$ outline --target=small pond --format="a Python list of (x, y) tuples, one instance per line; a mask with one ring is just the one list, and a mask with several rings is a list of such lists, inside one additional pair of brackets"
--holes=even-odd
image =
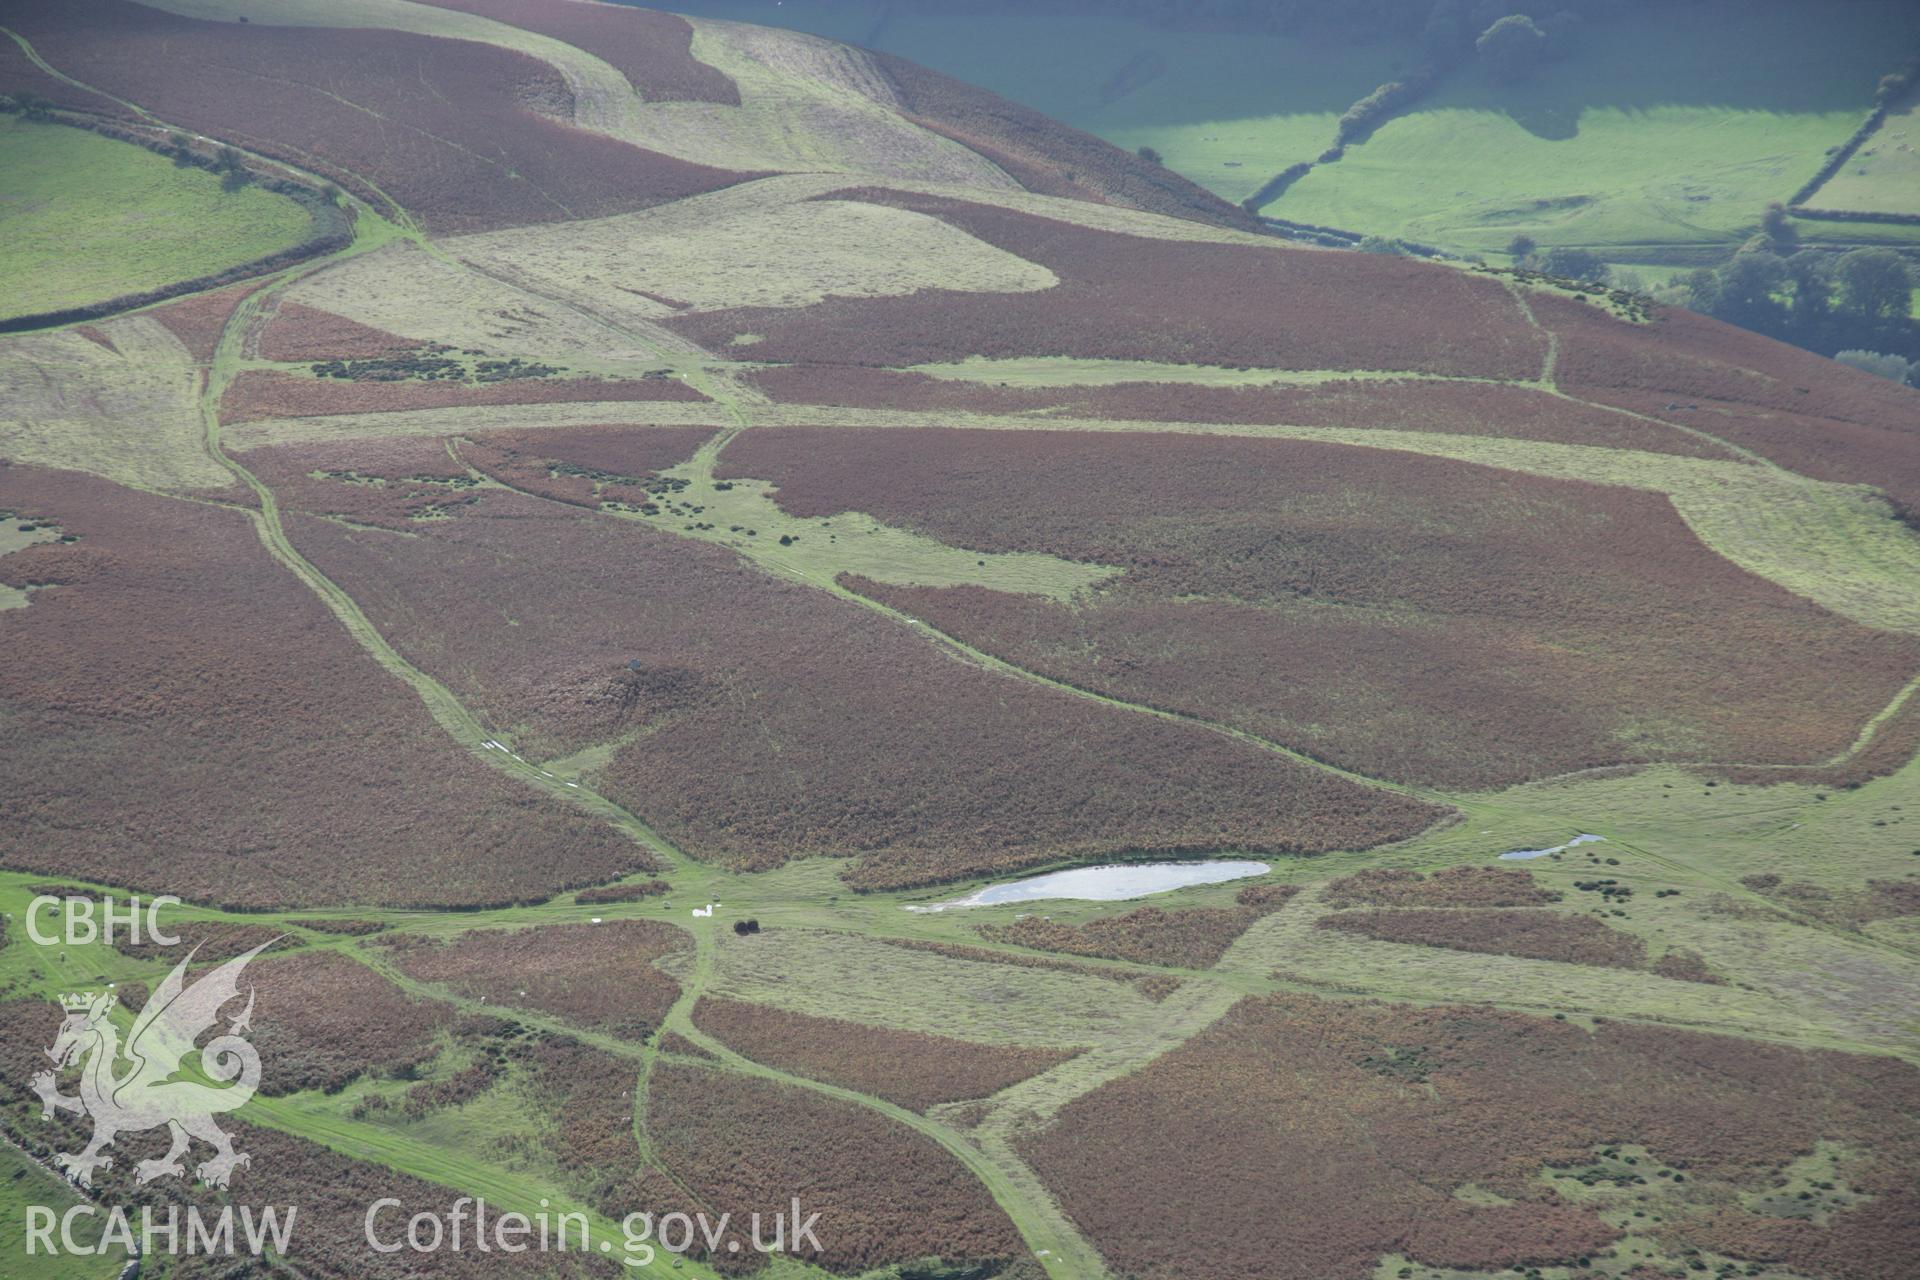
[(1217, 861), (1120, 864), (1066, 870), (984, 888), (966, 897), (949, 902), (906, 908), (913, 911), (939, 911), (952, 908), (1017, 903), (1046, 899), (1074, 899), (1096, 901), (1128, 900), (1191, 886), (1216, 883), (1262, 875), (1270, 870), (1269, 864), (1255, 861)]
[(1564, 845), (1532, 850), (1515, 850), (1498, 855), (1498, 860), (1530, 860), (1562, 852), (1580, 845), (1596, 842), (1602, 842), (1606, 838), (1593, 834), (1579, 834)]

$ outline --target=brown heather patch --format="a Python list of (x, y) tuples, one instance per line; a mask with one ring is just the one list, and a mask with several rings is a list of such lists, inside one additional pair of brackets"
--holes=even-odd
[(1141, 995), (1154, 1003), (1162, 1002), (1182, 986), (1182, 980), (1172, 975), (1150, 974), (1136, 978), (1134, 985)]
[(390, 940), (402, 971), (416, 980), (444, 984), (456, 993), (494, 1005), (541, 1011), (576, 1024), (635, 1040), (647, 1039), (679, 996), (679, 984), (655, 966), (654, 961), (692, 946), (686, 932), (659, 921), (610, 921), (600, 924), (547, 925), (515, 930), (473, 930), (446, 942), (403, 936)]
[[(138, 1233), (141, 1205), (150, 1205), (161, 1225), (172, 1208), (183, 1221), (189, 1204), (210, 1224), (238, 1200), (251, 1205), (298, 1205), (298, 1218), (280, 1268), (318, 1280), (499, 1280), (526, 1275), (526, 1262), (506, 1253), (451, 1248), (433, 1253), (402, 1253), (393, 1267), (367, 1247), (367, 1207), (384, 1196), (398, 1200), (377, 1219), (384, 1239), (389, 1225), (401, 1236), (416, 1213), (444, 1214), (453, 1191), (376, 1163), (364, 1163), (285, 1133), (221, 1116), (219, 1123), (251, 1161), (236, 1175), (232, 1195), (172, 1177), (134, 1187), (134, 1164), (167, 1151), (167, 1129), (122, 1135), (113, 1146), (113, 1167), (97, 1172), (94, 1202), (123, 1208)], [(81, 1151), (92, 1126), (84, 1117), (40, 1124), (40, 1104), (21, 1086), (0, 1083), (0, 1129), (43, 1164), (58, 1151)], [(548, 1254), (541, 1274), (554, 1280), (611, 1280), (619, 1265), (576, 1252)], [(166, 1274), (185, 1280), (235, 1280), (258, 1273), (247, 1260), (230, 1269), (230, 1259), (182, 1255)], [(188, 1174), (206, 1151), (199, 1144), (187, 1160)], [(233, 1234), (244, 1248), (244, 1233), (236, 1221)]]
[(324, 604), (269, 558), (244, 515), (136, 492), (80, 475), (0, 464), (0, 508), (46, 510), (79, 542), (41, 544), (0, 560), (0, 576), (13, 585), (46, 584), (24, 608), (0, 612), (0, 707), (10, 731), (0, 737), (0, 818), (10, 835), (0, 863), (13, 869), (70, 875), (215, 905), (256, 909), (336, 905), (482, 905), (533, 901), (649, 868), (645, 852), (610, 828), (503, 777), (450, 742), (408, 687), (382, 670), (343, 630)]
[(1462, 866), (1442, 869), (1429, 875), (1398, 868), (1368, 869), (1329, 883), (1323, 891), (1326, 902), (1337, 909), (1358, 906), (1391, 907), (1523, 907), (1544, 905), (1560, 901), (1563, 894), (1536, 885), (1531, 874), (1525, 870)]
[[(739, 308), (669, 318), (665, 323), (712, 350), (725, 350), (738, 333), (764, 336), (751, 350), (756, 361), (897, 367), (980, 357), (1054, 356), (1299, 369), (1363, 369), (1520, 378), (1538, 375), (1546, 347), (1501, 287), (1489, 280), (1396, 257), (1139, 238), (956, 200), (868, 188), (840, 192), (828, 198), (861, 200), (938, 216), (981, 240), (1053, 271), (1061, 283), (1045, 291), (1017, 294), (924, 290), (905, 298), (833, 299), (797, 309)], [(1377, 306), (1383, 294), (1397, 299), (1392, 309)]]
[(1830, 924), (1853, 928), (1884, 919), (1920, 915), (1920, 879), (1892, 880), (1869, 880), (1859, 889), (1833, 889), (1806, 882), (1784, 882), (1780, 876), (1769, 874), (1744, 877), (1741, 884), (1793, 910), (1814, 916)]
[(1035, 552), (1124, 567), (1124, 574), (1071, 605), (975, 587), (914, 588), (845, 579), (847, 585), (1010, 662), (1085, 689), (1242, 728), (1372, 777), (1472, 789), (1638, 760), (1723, 758), (1788, 765), (1841, 752), (1920, 664), (1920, 643), (1843, 620), (1711, 553), (1659, 495), (1331, 443), (1144, 433), (776, 428), (742, 434), (721, 457), (720, 476), (772, 481), (782, 509), (804, 518), (857, 510), (970, 550)]
[[(1604, 1247), (1615, 1235), (1591, 1213), (1541, 1194), (1535, 1179), (1544, 1168), (1584, 1165), (1604, 1144), (1639, 1143), (1692, 1180), (1718, 1178), (1757, 1189), (1824, 1139), (1874, 1153), (1849, 1175), (1856, 1189), (1883, 1197), (1809, 1231), (1833, 1252), (1867, 1236), (1897, 1251), (1912, 1238), (1908, 1172), (1920, 1149), (1920, 1071), (1890, 1058), (1802, 1051), (1746, 1040), (1610, 1022), (1589, 1032), (1567, 1023), (1488, 1009), (1434, 1008), (1278, 996), (1243, 1000), (1227, 1017), (1154, 1063), (1067, 1105), (1052, 1126), (1021, 1141), (1022, 1152), (1116, 1272), (1149, 1280), (1212, 1274), (1258, 1280), (1363, 1280), (1385, 1253), (1401, 1252), (1428, 1266), (1486, 1270), (1566, 1263)], [(1454, 1197), (1469, 1185), (1517, 1200), (1491, 1209)]]
[[(501, 1077), (500, 1066), (490, 1057), (483, 1057), (443, 1079), (427, 1081), (408, 1088), (403, 1096), (402, 1108), (409, 1118), (416, 1118), (441, 1110), (462, 1106), (483, 1096)], [(384, 1095), (372, 1095), (381, 1099), (380, 1105), (385, 1105)]]
[(178, 338), (195, 360), (203, 363), (211, 360), (220, 336), (235, 307), (261, 285), (262, 281), (249, 281), (202, 293), (160, 306), (146, 313), (164, 326)]
[(1170, 975), (1142, 974), (1119, 968), (1085, 964), (981, 947), (926, 940), (895, 938), (873, 938), (885, 944), (942, 955), (954, 959), (1038, 969), (1100, 978), (1132, 985), (1144, 996), (1157, 1004), (1178, 987), (1180, 980)]
[(661, 1034), (657, 1042), (657, 1048), (662, 1053), (673, 1054), (708, 1061), (714, 1061), (714, 1055), (699, 1045), (672, 1031), (668, 1031)]
[[(457, 1193), (376, 1163), (358, 1162), (302, 1138), (244, 1125), (235, 1145), (255, 1157), (245, 1172), (244, 1196), (250, 1204), (298, 1204), (298, 1220), (285, 1261), (297, 1274), (331, 1280), (389, 1280), (460, 1280), (527, 1275), (526, 1257), (447, 1248), (433, 1254), (401, 1252), (404, 1269), (369, 1268), (372, 1254), (366, 1240), (367, 1207), (387, 1196), (402, 1202), (383, 1211), (377, 1223), (384, 1239), (404, 1238), (407, 1221), (418, 1212), (444, 1216)], [(577, 1251), (542, 1255), (542, 1273), (557, 1280), (610, 1279), (625, 1268)], [(218, 1213), (217, 1204), (202, 1211)]]
[(716, 1215), (726, 1211), (741, 1225), (757, 1210), (766, 1223), (797, 1196), (808, 1212), (820, 1212), (822, 1252), (807, 1250), (797, 1256), (842, 1275), (935, 1256), (950, 1262), (999, 1262), (1026, 1254), (1020, 1237), (981, 1185), (962, 1165), (931, 1141), (864, 1107), (755, 1078), (663, 1061), (653, 1068), (646, 1123), (656, 1157)]
[(596, 779), (599, 789), (694, 855), (758, 869), (812, 854), (860, 858), (850, 878), (863, 887), (925, 884), (1067, 858), (1090, 860), (1146, 850), (1207, 857), (1223, 846), (1283, 854), (1367, 846), (1423, 828), (1435, 814), (1427, 805), (1358, 786), (1198, 729), (1104, 708), (1086, 699), (1008, 681), (953, 660), (868, 609), (760, 572), (724, 548), (490, 488), (452, 520), (416, 522), (413, 537), (292, 515), (288, 531), (303, 553), (351, 594), (385, 635), (532, 758), (549, 758), (634, 734)]
[(1335, 381), (1301, 386), (1226, 386), (1141, 382), (1104, 386), (1023, 387), (940, 378), (910, 371), (827, 365), (784, 365), (753, 371), (747, 379), (776, 402), (914, 411), (1014, 415), (1046, 410), (1053, 416), (1106, 420), (1383, 429), (1533, 440), (1725, 459), (1727, 451), (1675, 430), (1524, 387), (1487, 383)]
[(1292, 885), (1265, 885), (1241, 891), (1241, 905), (1231, 908), (1193, 908), (1178, 910), (1144, 907), (1118, 916), (1099, 918), (1075, 926), (1031, 917), (1005, 925), (982, 925), (978, 931), (990, 940), (1057, 952), (1149, 964), (1198, 969), (1210, 968), (1253, 922), (1281, 908), (1300, 891)]
[(662, 895), (670, 891), (669, 882), (658, 879), (648, 881), (584, 890), (576, 895), (575, 900), (578, 904), (587, 905), (636, 901), (649, 897)]
[[(321, 1280), (483, 1280), (525, 1275), (524, 1261), (507, 1254), (444, 1250), (434, 1254), (405, 1254), (405, 1270), (370, 1269), (364, 1224), (368, 1205), (388, 1195), (402, 1202), (380, 1218), (382, 1228), (392, 1221), (403, 1234), (407, 1220), (418, 1212), (445, 1213), (449, 1189), (422, 1181), (386, 1166), (352, 1160), (315, 1143), (225, 1116), (218, 1122), (233, 1136), (235, 1148), (253, 1158), (236, 1179), (234, 1193), (252, 1205), (298, 1205), (298, 1216), (286, 1263), (299, 1274)], [(51, 1001), (36, 1000), (0, 1002), (0, 1129), (32, 1157), (48, 1163), (55, 1152), (83, 1148), (93, 1125), (87, 1118), (60, 1114), (45, 1123), (27, 1082), (47, 1062), (39, 1050), (51, 1043), (62, 1013)], [(163, 1178), (140, 1187), (133, 1184), (136, 1161), (161, 1155), (167, 1146), (165, 1129), (122, 1135), (113, 1146), (114, 1165), (96, 1173), (96, 1200), (125, 1208), (138, 1228), (140, 1205), (151, 1205), (162, 1222), (171, 1204), (184, 1216), (187, 1204), (195, 1204), (210, 1222), (230, 1200), (227, 1194), (177, 1179)], [(619, 1267), (578, 1253), (548, 1256), (552, 1280), (570, 1280), (590, 1276), (610, 1280)], [(181, 1267), (174, 1274), (201, 1279), (229, 1272)], [(196, 1146), (188, 1167), (204, 1156), (205, 1148)]]
[(161, 945), (143, 932), (139, 944), (120, 936), (114, 942), (115, 949), (133, 958), (175, 964), (192, 954), (194, 965), (202, 965), (228, 960), (262, 944), (281, 940), (279, 945), (262, 954), (274, 954), (303, 945), (297, 936), (289, 936), (289, 931), (271, 926), (223, 921), (192, 920), (163, 923), (163, 928), (179, 940), (175, 945)]
[(421, 518), (439, 518), (456, 514), (473, 501), (478, 485), (465, 466), (451, 458), (443, 441), (428, 437), (393, 437), (313, 444), (272, 446), (247, 452), (243, 464), (273, 491), (284, 508), (397, 530), (412, 529)]
[(1604, 1249), (1619, 1235), (1587, 1208), (1549, 1201), (1492, 1206), (1472, 1206), (1421, 1218), (1411, 1226), (1402, 1251), (1408, 1256), (1430, 1266), (1480, 1270), (1535, 1267), (1545, 1258), (1576, 1259)]
[(1677, 948), (1670, 950), (1651, 965), (1651, 971), (1660, 976), (1676, 980), (1694, 982), (1712, 985), (1725, 985), (1725, 980), (1712, 970), (1698, 953), (1687, 949)]
[(597, 1210), (617, 1220), (637, 1210), (655, 1208), (650, 1204), (623, 1202), (623, 1191), (639, 1170), (641, 1155), (634, 1133), (635, 1082), (639, 1065), (561, 1035), (536, 1033), (510, 1046), (507, 1055), (517, 1070), (526, 1073), (528, 1092), (554, 1121), (543, 1132), (543, 1146), (568, 1181)]
[[(49, 62), (88, 84), (148, 109), (177, 127), (220, 138), (326, 176), (380, 206), (382, 191), (440, 235), (603, 215), (638, 209), (731, 185), (748, 175), (693, 164), (577, 128), (526, 109), (536, 100), (572, 113), (573, 95), (558, 71), (533, 57), (493, 45), (396, 31), (209, 21), (187, 18), (123, 0), (75, 0), (51, 6), (28, 0), (0, 3), (0, 23), (24, 35)], [(64, 85), (48, 95), (62, 102), (83, 97)]]
[(460, 444), (460, 460), (507, 486), (561, 502), (593, 509), (605, 501), (643, 507), (656, 496), (644, 486), (656, 474), (686, 461), (715, 433), (712, 427), (685, 428), (612, 426), (518, 432), (486, 432)]
[(257, 356), (265, 360), (291, 362), (383, 357), (421, 345), (418, 340), (387, 333), (339, 315), (290, 300), (279, 301), (272, 316), (257, 338)]
[(921, 1113), (938, 1104), (986, 1097), (1074, 1057), (1075, 1050), (995, 1046), (784, 1011), (765, 1006), (703, 996), (694, 1009), (695, 1024), (743, 1056), (790, 1073), (852, 1089)]
[(83, 90), (48, 73), (32, 60), (18, 44), (10, 40), (0, 47), (0, 91), (11, 96), (23, 92), (32, 93), (45, 100), (54, 100), (99, 114), (125, 116), (129, 114), (127, 109), (100, 95)]
[(1835, 1213), (1824, 1226), (1806, 1220), (1763, 1217), (1734, 1209), (1723, 1209), (1700, 1224), (1683, 1229), (1681, 1238), (1694, 1247), (1722, 1253), (1736, 1259), (1783, 1266), (1795, 1274), (1834, 1280), (1910, 1280), (1916, 1240), (1920, 1240), (1920, 1196), (1909, 1187), (1888, 1191), (1881, 1200), (1865, 1206)]
[(587, 402), (697, 402), (706, 398), (679, 379), (520, 378), (474, 386), (447, 381), (345, 381), (254, 369), (241, 373), (228, 387), (221, 404), (222, 421), (231, 425), (266, 418), (320, 416), (429, 409)]
[(363, 936), (381, 932), (392, 926), (386, 923), (373, 920), (342, 918), (312, 918), (296, 920), (297, 924), (304, 928), (330, 934), (354, 936)]
[(1262, 230), (1256, 218), (1186, 179), (1125, 150), (987, 91), (885, 53), (868, 54), (892, 85), (904, 115), (913, 122), (964, 145), (995, 164), (1031, 192), (1144, 210), (1246, 231)]
[(740, 103), (738, 88), (726, 74), (692, 57), (692, 26), (676, 14), (610, 4), (541, 2), (537, 0), (426, 0), (440, 7), (473, 13), (576, 46), (615, 66), (646, 102), (706, 102), (738, 107)]
[(1559, 382), (1576, 394), (1702, 430), (1813, 478), (1872, 485), (1886, 491), (1909, 510), (1920, 509), (1920, 452), (1914, 448), (1920, 429), (1920, 395), (1889, 380), (1863, 374), (1813, 354), (1687, 311), (1665, 308), (1654, 326), (1631, 325), (1610, 318), (1594, 307), (1542, 295), (1533, 300), (1537, 316), (1562, 336)]
[(1853, 790), (1876, 778), (1891, 775), (1909, 763), (1920, 750), (1920, 697), (1912, 698), (1888, 720), (1883, 723), (1865, 747), (1838, 765), (1780, 769), (1744, 768), (1733, 766), (1698, 771), (1704, 776), (1714, 777), (1742, 786), (1757, 786), (1788, 782)]
[[(263, 959), (248, 968), (248, 981), (259, 992), (252, 1038), (265, 1065), (260, 1089), (269, 1096), (314, 1089), (335, 1093), (364, 1073), (402, 1074), (430, 1061), (437, 1051), (437, 1035), (454, 1020), (451, 1006), (409, 996), (369, 967), (335, 951), (309, 951), (278, 960)], [(236, 1001), (228, 1011), (237, 1013), (241, 1005)]]
[(1448, 949), (1617, 968), (1638, 969), (1646, 967), (1645, 947), (1637, 937), (1616, 930), (1591, 917), (1556, 912), (1500, 909), (1472, 911), (1414, 910), (1361, 911), (1323, 917), (1315, 922), (1317, 928), (1336, 929), (1383, 941), (1440, 947)]

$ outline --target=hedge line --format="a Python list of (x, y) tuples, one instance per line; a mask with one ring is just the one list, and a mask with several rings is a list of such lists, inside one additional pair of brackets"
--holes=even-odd
[(1796, 218), (1819, 221), (1882, 223), (1906, 225), (1920, 225), (1920, 213), (1892, 213), (1849, 210), (1830, 210), (1791, 205), (1787, 211)]
[[(309, 235), (300, 242), (272, 254), (235, 265), (221, 271), (81, 306), (0, 319), (0, 335), (95, 320), (180, 296), (207, 291), (243, 279), (267, 273), (317, 255), (344, 248), (352, 242), (351, 220), (346, 213), (315, 189), (285, 178), (256, 178), (257, 186), (297, 201), (310, 215)], [(215, 161), (193, 150), (179, 149), (143, 133), (102, 120), (61, 119), (56, 122), (136, 145), (169, 158), (185, 157), (186, 163), (211, 172), (219, 171)]]
[[(1344, 156), (1347, 145), (1364, 142), (1381, 124), (1434, 89), (1444, 74), (1446, 66), (1428, 64), (1403, 79), (1383, 83), (1348, 108), (1339, 119), (1333, 144), (1311, 162), (1299, 162), (1282, 171), (1241, 204), (1250, 213), (1260, 217), (1259, 209), (1275, 200), (1316, 165), (1335, 163)], [(1317, 234), (1344, 237), (1350, 233), (1324, 228), (1304, 228)], [(1436, 256), (1439, 251), (1423, 246), (1407, 246), (1421, 256)], [(1276, 219), (1264, 219), (1290, 229), (1295, 226)]]
[(1812, 178), (1792, 195), (1787, 203), (1792, 207), (1809, 198), (1850, 160), (1859, 147), (1875, 132), (1886, 119), (1888, 112), (1885, 104), (1875, 108), (1862, 125), (1833, 153)]
[[(1786, 203), (1792, 208), (1810, 198), (1848, 162), (1869, 137), (1881, 127), (1898, 97), (1920, 72), (1920, 59), (1916, 59), (1883, 80), (1872, 111), (1863, 123), (1828, 159), (1815, 176), (1794, 193)], [(1869, 219), (1833, 218), (1829, 220), (1866, 220), (1905, 221), (1907, 216)], [(1796, 208), (1794, 212), (1799, 216), (1812, 216)]]

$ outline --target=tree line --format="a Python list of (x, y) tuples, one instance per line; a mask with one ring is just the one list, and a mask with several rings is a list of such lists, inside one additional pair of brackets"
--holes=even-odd
[[(1831, 357), (1846, 351), (1855, 357), (1845, 362), (1906, 382), (1913, 368), (1909, 362), (1920, 355), (1920, 325), (1910, 315), (1916, 272), (1901, 254), (1889, 248), (1861, 247), (1844, 253), (1801, 246), (1795, 241), (1783, 207), (1770, 206), (1761, 231), (1727, 262), (1716, 268), (1701, 267), (1673, 280), (1667, 290), (1682, 306)], [(1886, 352), (1884, 359), (1866, 360), (1865, 356)]]

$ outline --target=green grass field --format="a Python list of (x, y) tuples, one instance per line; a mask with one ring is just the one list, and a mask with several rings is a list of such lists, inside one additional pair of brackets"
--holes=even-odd
[[(1920, 43), (1920, 13), (1894, 0), (1858, 0), (1837, 8), (1706, 0), (1658, 11), (1659, 39), (1648, 38), (1648, 15), (1592, 25), (1575, 53), (1520, 85), (1497, 84), (1470, 60), (1414, 111), (1390, 122), (1338, 163), (1318, 167), (1263, 210), (1268, 215), (1424, 242), (1465, 253), (1496, 253), (1521, 232), (1542, 244), (1593, 248), (1611, 263), (1671, 265), (1718, 259), (1751, 232), (1767, 202), (1786, 199), (1862, 121), (1874, 83)], [(1421, 57), (1415, 42), (1346, 43), (1160, 28), (1114, 16), (996, 13), (990, 24), (964, 14), (895, 11), (869, 0), (833, 0), (805, 5), (756, 0), (687, 0), (671, 7), (690, 14), (796, 28), (894, 53), (1003, 94), (1128, 149), (1153, 146), (1172, 169), (1232, 201), (1244, 201), (1290, 164), (1312, 160), (1332, 144), (1338, 115), (1376, 86), (1412, 69)], [(1920, 210), (1919, 165), (1891, 122), (1880, 145), (1846, 174), (1869, 192), (1843, 203), (1841, 178), (1820, 193), (1822, 207)], [(1916, 229), (1827, 224), (1807, 232), (1817, 242), (1912, 243)]]
[[(1865, 117), (1872, 85), (1920, 35), (1920, 20), (1904, 5), (1852, 4), (1843, 23), (1822, 9), (1713, 2), (1661, 11), (1661, 39), (1652, 42), (1631, 19), (1592, 27), (1580, 52), (1520, 85), (1496, 85), (1479, 66), (1465, 66), (1415, 112), (1389, 122), (1339, 163), (1315, 169), (1265, 212), (1480, 252), (1497, 251), (1521, 232), (1543, 244), (1587, 246), (1618, 262), (1679, 262), (1703, 248), (1718, 254), (1750, 233), (1768, 201), (1783, 200), (1817, 171), (1827, 149), (1844, 141)], [(1920, 206), (1920, 192), (1908, 190), (1907, 207)]]
[[(83, 1200), (62, 1180), (47, 1171), (12, 1144), (0, 1144), (0, 1259), (6, 1260), (6, 1274), (14, 1280), (109, 1280), (119, 1274), (129, 1258), (118, 1248), (101, 1257), (72, 1256), (64, 1254), (26, 1253), (25, 1226), (29, 1207), (40, 1206), (60, 1216)], [(75, 1220), (74, 1238), (90, 1247), (96, 1247), (104, 1228), (99, 1217)]]
[(1814, 193), (1808, 204), (1817, 208), (1874, 212), (1913, 213), (1920, 204), (1920, 102), (1918, 97), (1890, 115), (1842, 169)]
[(270, 254), (301, 241), (310, 217), (296, 201), (250, 186), (229, 194), (214, 175), (198, 168), (182, 167), (142, 148), (79, 129), (0, 117), (0, 169), (9, 179), (0, 192), (0, 307), (8, 315), (36, 314), (110, 299), (213, 273)]

